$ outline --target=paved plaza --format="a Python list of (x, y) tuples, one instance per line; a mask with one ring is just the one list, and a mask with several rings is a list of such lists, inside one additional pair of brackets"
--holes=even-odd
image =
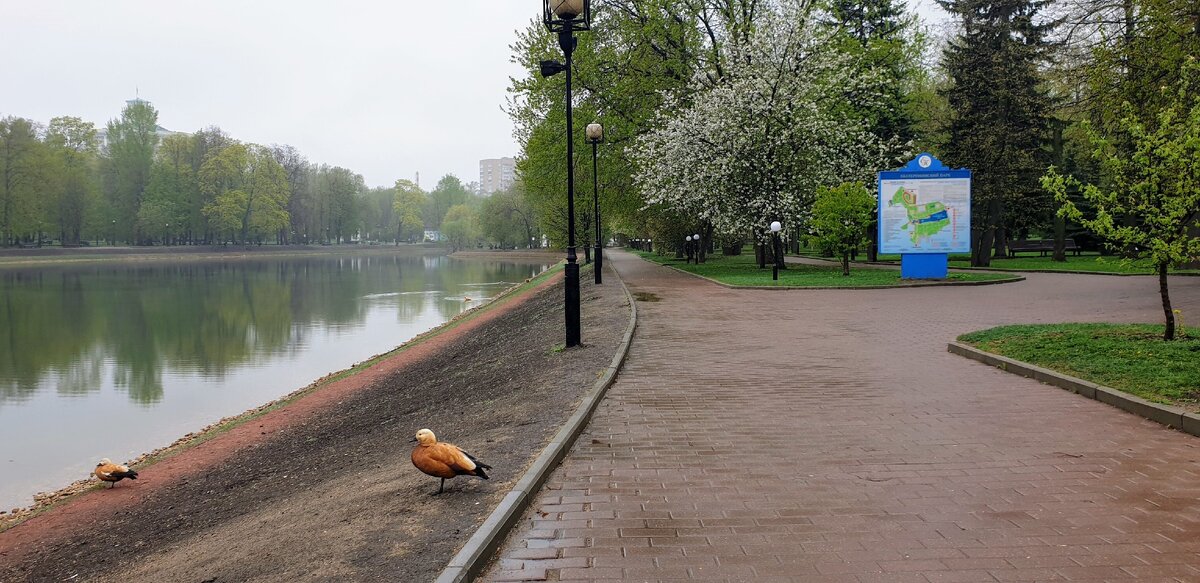
[[(484, 580), (775, 581), (915, 582), (1032, 581), (1200, 581), (1200, 440), (1116, 409), (946, 352), (946, 343), (962, 333), (1002, 324), (1088, 321), (1161, 322), (1156, 278), (1031, 273), (1025, 282), (992, 286), (861, 290), (731, 290), (615, 250), (607, 256), (633, 293), (658, 301), (638, 301), (639, 323), (626, 364), (586, 429), (507, 544)], [(1172, 278), (1173, 298), (1187, 322), (1200, 322), (1200, 278)]]

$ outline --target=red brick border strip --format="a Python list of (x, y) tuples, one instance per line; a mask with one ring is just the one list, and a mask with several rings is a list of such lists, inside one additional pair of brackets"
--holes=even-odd
[(630, 307), (630, 320), (623, 338), (609, 366), (585, 396), (576, 411), (559, 430), (521, 478), (440, 574), (435, 583), (458, 583), (472, 580), (481, 573), (504, 540), (510, 530), (515, 526), (550, 474), (557, 466), (586, 426), (592, 414), (613, 382), (625, 359), (637, 324), (637, 311), (634, 299), (626, 286), (614, 269), (610, 269), (624, 292)]
[(1151, 402), (1136, 396), (1105, 386), (1023, 362), (987, 352), (959, 342), (950, 342), (947, 347), (949, 352), (999, 368), (1003, 370), (1055, 386), (1116, 407), (1123, 410), (1195, 436), (1200, 436), (1200, 414), (1188, 412), (1183, 408)]

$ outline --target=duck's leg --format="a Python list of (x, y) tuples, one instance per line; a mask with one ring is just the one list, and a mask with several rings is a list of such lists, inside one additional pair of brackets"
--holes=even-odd
[(445, 480), (445, 478), (441, 478), (441, 479), (438, 492), (435, 493), (435, 495), (439, 495), (443, 492)]

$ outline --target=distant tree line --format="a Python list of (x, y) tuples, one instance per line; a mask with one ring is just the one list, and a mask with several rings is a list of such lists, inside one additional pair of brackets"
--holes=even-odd
[(44, 126), (23, 117), (0, 118), (0, 246), (41, 245), (55, 240), (68, 247), (98, 242), (144, 245), (167, 244), (330, 244), (354, 241), (423, 242), (426, 230), (445, 230), (443, 237), (455, 246), (529, 247), (542, 235), (520, 190), (514, 189), (481, 199), (454, 175), (444, 176), (430, 193), (409, 180), (398, 180), (393, 187), (368, 188), (362, 176), (346, 168), (312, 163), (292, 146), (243, 143), (214, 126), (190, 134), (172, 133), (160, 135), (157, 110), (145, 100), (131, 100), (118, 117), (106, 123), (103, 145), (93, 124), (74, 117), (56, 117)]

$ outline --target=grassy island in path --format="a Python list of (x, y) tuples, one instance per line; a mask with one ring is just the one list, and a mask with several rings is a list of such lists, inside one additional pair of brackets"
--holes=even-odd
[[(840, 265), (820, 266), (790, 263), (779, 271), (779, 280), (773, 280), (770, 264), (765, 268), (759, 268), (753, 254), (730, 256), (718, 254), (709, 255), (704, 264), (685, 263), (683, 259), (643, 252), (637, 252), (644, 258), (734, 286), (765, 286), (813, 288), (830, 287), (880, 287), (913, 285), (911, 281), (901, 279), (899, 269), (855, 269), (847, 276), (843, 276)], [(1005, 274), (973, 273), (951, 273), (946, 282), (977, 282), (1009, 280), (1014, 278)]]
[(1162, 341), (1163, 326), (1144, 324), (1054, 324), (1004, 326), (962, 335), (959, 340), (983, 350), (1104, 385), (1156, 402), (1182, 406), (1195, 410), (1200, 402), (1200, 337), (1189, 328), (1179, 340)]

